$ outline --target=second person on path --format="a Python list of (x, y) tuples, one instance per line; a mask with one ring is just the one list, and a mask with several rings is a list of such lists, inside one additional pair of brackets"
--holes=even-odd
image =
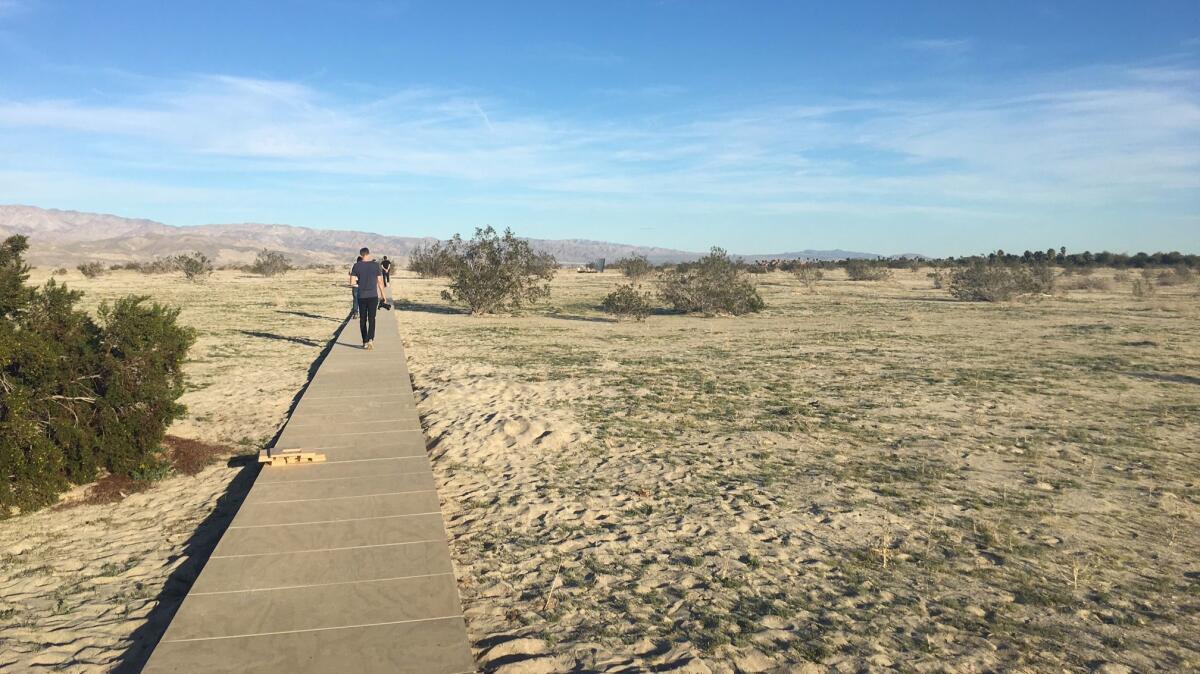
[(372, 259), (369, 249), (365, 247), (360, 250), (361, 260), (355, 264), (350, 273), (352, 284), (358, 288), (359, 319), (360, 329), (364, 349), (373, 349), (377, 308), (380, 302), (386, 297), (384, 289), (383, 273), (378, 263)]

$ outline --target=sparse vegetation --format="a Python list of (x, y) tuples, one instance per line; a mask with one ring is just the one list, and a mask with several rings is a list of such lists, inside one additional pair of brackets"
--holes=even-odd
[(188, 281), (199, 282), (206, 280), (214, 271), (213, 262), (199, 250), (188, 254), (182, 254), (173, 258), (174, 267), (182, 272)]
[(267, 249), (263, 249), (256, 256), (255, 262), (249, 268), (249, 272), (268, 277), (274, 277), (284, 274), (293, 268), (290, 260), (284, 253)]
[(89, 262), (77, 265), (77, 270), (86, 278), (92, 279), (104, 275), (108, 270), (101, 262)]
[(473, 239), (465, 241), (457, 234), (446, 246), (450, 281), (449, 288), (443, 292), (443, 298), (466, 305), (473, 315), (516, 310), (526, 305), (548, 297), (550, 293), (549, 283), (558, 268), (553, 255), (534, 252), (528, 242), (515, 236), (508, 228), (502, 236), (489, 226), (485, 228), (477, 228)]
[(409, 255), (408, 270), (417, 273), (423, 278), (448, 277), (451, 272), (453, 261), (449, 247), (437, 241), (417, 245)]
[(654, 272), (654, 267), (644, 255), (635, 255), (619, 259), (613, 266), (619, 268), (626, 277), (631, 279), (636, 280), (646, 277)]
[(852, 259), (845, 262), (845, 268), (848, 279), (854, 281), (882, 281), (890, 278), (893, 272), (883, 263), (873, 262), (860, 259)]
[(824, 272), (819, 268), (812, 265), (798, 265), (793, 271), (794, 276), (811, 292), (815, 292), (816, 284), (824, 278)]
[(657, 280), (660, 298), (677, 311), (710, 315), (723, 314), (736, 316), (760, 311), (765, 307), (765, 303), (741, 266), (732, 260), (723, 249), (714, 247), (709, 254), (695, 263), (664, 272)]
[(600, 304), (604, 310), (621, 318), (630, 318), (637, 321), (643, 321), (652, 311), (652, 297), (650, 293), (641, 291), (632, 284), (623, 284), (606, 296)]
[(1044, 265), (1033, 265), (1025, 266), (977, 260), (967, 266), (953, 270), (950, 275), (949, 293), (960, 300), (997, 302), (1010, 300), (1020, 295), (1048, 294), (1053, 291), (1055, 283), (1053, 270)]

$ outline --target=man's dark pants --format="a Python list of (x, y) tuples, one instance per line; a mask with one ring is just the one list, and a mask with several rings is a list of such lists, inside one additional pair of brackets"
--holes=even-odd
[(359, 324), (363, 342), (373, 341), (375, 333), (375, 326), (377, 309), (379, 302), (379, 297), (359, 297)]

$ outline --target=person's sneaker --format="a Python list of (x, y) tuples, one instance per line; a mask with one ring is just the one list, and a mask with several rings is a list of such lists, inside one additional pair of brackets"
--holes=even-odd
[(373, 341), (368, 341), (365, 348), (368, 350), (373, 350), (374, 346), (373, 345)]

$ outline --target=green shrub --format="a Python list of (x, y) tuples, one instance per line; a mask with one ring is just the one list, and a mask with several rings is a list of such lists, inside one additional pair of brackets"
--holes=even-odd
[(644, 255), (635, 255), (619, 259), (613, 266), (620, 268), (625, 276), (632, 279), (639, 279), (649, 275), (654, 272), (654, 267)]
[(268, 277), (272, 277), (284, 274), (293, 268), (291, 262), (287, 256), (281, 252), (264, 249), (256, 255), (255, 261), (249, 268), (249, 272)]
[(182, 271), (188, 281), (199, 282), (205, 280), (214, 272), (214, 266), (207, 256), (198, 251), (188, 254), (182, 254), (172, 258), (177, 269)]
[(607, 312), (615, 315), (619, 318), (631, 318), (637, 321), (643, 321), (652, 312), (652, 298), (650, 294), (639, 290), (632, 284), (626, 284), (619, 287), (604, 297), (601, 304), (602, 308)]
[(0, 518), (51, 503), (70, 484), (93, 480), (100, 469), (124, 475), (153, 472), (166, 426), (184, 413), (177, 401), (183, 390), (181, 366), (195, 334), (177, 323), (178, 312), (134, 296), (101, 305), (97, 321), (75, 307), (83, 293), (69, 290), (52, 279), (40, 289), (27, 288), (28, 268), (21, 259), (28, 242), (18, 235), (0, 244), (0, 394), (0, 468), (6, 479), (0, 483)]
[(878, 281), (885, 280), (891, 277), (892, 273), (890, 269), (883, 264), (860, 259), (852, 259), (845, 262), (845, 267), (848, 279), (854, 281)]
[(441, 294), (446, 300), (465, 304), (474, 315), (519, 309), (524, 305), (548, 297), (550, 293), (549, 282), (557, 269), (557, 262), (551, 254), (533, 252), (528, 241), (518, 238), (508, 228), (501, 237), (491, 226), (476, 229), (474, 238), (464, 242), (458, 234), (445, 246), (450, 281), (449, 288)]
[(448, 247), (443, 245), (439, 242), (434, 241), (416, 246), (409, 256), (408, 270), (416, 273), (423, 278), (449, 277), (452, 266), (451, 252)]
[(90, 262), (78, 265), (77, 270), (86, 278), (95, 278), (107, 273), (108, 269), (100, 262)]
[(958, 299), (968, 301), (1008, 301), (1020, 295), (1049, 294), (1054, 291), (1055, 283), (1054, 270), (1047, 265), (1024, 266), (977, 260), (950, 273), (949, 292)]
[(728, 256), (725, 250), (714, 246), (709, 254), (698, 261), (663, 273), (657, 280), (660, 297), (677, 311), (702, 313), (708, 315), (718, 314), (739, 315), (763, 310), (765, 304), (744, 270)]

